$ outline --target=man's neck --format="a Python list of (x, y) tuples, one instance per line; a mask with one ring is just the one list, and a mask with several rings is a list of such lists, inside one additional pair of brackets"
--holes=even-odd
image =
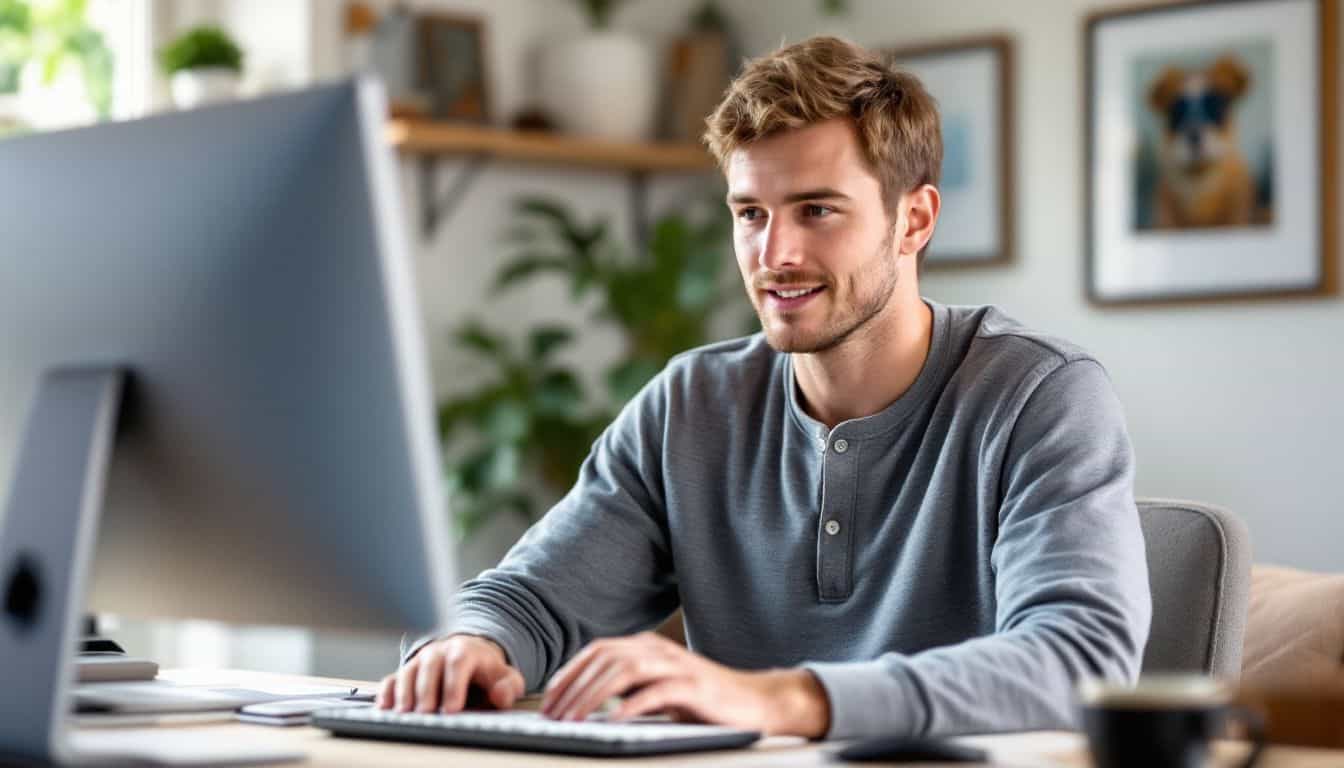
[(797, 384), (802, 393), (804, 411), (830, 429), (843, 421), (878, 414), (902, 396), (915, 382), (928, 356), (932, 334), (932, 311), (916, 294), (912, 297), (893, 296), (891, 305), (835, 348), (819, 353), (794, 353), (792, 357)]

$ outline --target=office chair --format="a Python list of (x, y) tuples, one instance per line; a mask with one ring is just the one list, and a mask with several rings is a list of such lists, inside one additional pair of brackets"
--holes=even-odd
[(1138, 499), (1137, 504), (1146, 547), (1153, 607), (1152, 626), (1142, 665), (1142, 672), (1196, 672), (1235, 681), (1239, 676), (1246, 623), (1252, 554), (1246, 527), (1238, 518), (1218, 507), (1191, 502), (1165, 499)]

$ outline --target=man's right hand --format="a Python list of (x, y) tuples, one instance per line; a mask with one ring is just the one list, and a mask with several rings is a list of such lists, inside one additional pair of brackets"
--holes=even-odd
[(465, 708), (469, 687), (473, 686), (483, 691), (490, 704), (499, 709), (509, 709), (525, 692), (524, 678), (518, 670), (509, 665), (502, 647), (487, 638), (468, 635), (453, 635), (425, 645), (402, 667), (382, 680), (376, 700), (376, 707), (401, 711), (455, 713)]

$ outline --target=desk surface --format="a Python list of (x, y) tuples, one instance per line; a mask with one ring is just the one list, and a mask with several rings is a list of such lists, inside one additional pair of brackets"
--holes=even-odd
[[(694, 766), (837, 766), (827, 758), (836, 745), (789, 738), (766, 739), (750, 749), (623, 760), (579, 758), (520, 752), (472, 749), (335, 738), (314, 727), (272, 727), (231, 722), (159, 726), (202, 731), (241, 740), (261, 739), (302, 749), (310, 756), (304, 765), (319, 768), (371, 765), (414, 768), (445, 765), (498, 766), (565, 766), (586, 763), (608, 766), (685, 765)], [(964, 740), (989, 750), (996, 765), (1084, 768), (1090, 764), (1080, 735), (1063, 732), (1041, 732), (968, 738)], [(331, 685), (370, 686), (370, 682), (237, 671), (206, 672), (167, 670), (161, 677), (188, 684), (283, 685)], [(1260, 765), (1269, 768), (1312, 768), (1344, 765), (1344, 751), (1283, 747), (1268, 749)], [(1220, 765), (1229, 765), (1244, 752), (1243, 744), (1219, 744)]]

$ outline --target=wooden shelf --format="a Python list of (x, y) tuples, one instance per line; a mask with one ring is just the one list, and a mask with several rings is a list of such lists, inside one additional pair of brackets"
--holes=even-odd
[(517, 132), (479, 126), (396, 119), (388, 123), (387, 136), (393, 146), (405, 153), (431, 156), (452, 154), (486, 156), (503, 159), (631, 172), (702, 172), (714, 169), (713, 160), (706, 149), (697, 145), (665, 143), (626, 143), (542, 133)]

